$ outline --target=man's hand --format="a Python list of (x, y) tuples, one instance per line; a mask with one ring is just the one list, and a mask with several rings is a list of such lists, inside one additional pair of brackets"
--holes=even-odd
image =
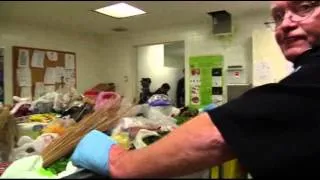
[(107, 135), (101, 132), (96, 130), (93, 130), (83, 137), (77, 146), (71, 157), (71, 161), (75, 166), (79, 166), (92, 171), (99, 174), (103, 175), (107, 175), (109, 170), (109, 154), (112, 146), (116, 144), (116, 142)]

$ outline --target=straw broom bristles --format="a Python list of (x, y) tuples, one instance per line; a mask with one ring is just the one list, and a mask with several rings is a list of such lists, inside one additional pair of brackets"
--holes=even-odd
[(7, 107), (2, 107), (4, 108), (0, 108), (0, 161), (11, 161), (11, 152), (14, 147), (17, 137), (18, 139), (19, 133), (18, 128), (16, 122), (16, 118), (14, 118), (14, 116), (10, 114), (10, 109)]
[(134, 116), (137, 110), (133, 105), (126, 104), (120, 99), (109, 104), (103, 108), (98, 110), (87, 116), (74, 126), (69, 129), (61, 136), (48, 145), (41, 154), (43, 161), (43, 167), (47, 167), (56, 161), (65, 156), (71, 153), (83, 136), (89, 132), (94, 129), (101, 131), (106, 131), (111, 129), (114, 125), (118, 123), (121, 118), (126, 117)]

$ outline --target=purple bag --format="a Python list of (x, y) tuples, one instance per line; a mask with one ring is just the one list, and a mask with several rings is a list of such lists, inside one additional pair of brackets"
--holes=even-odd
[(172, 105), (172, 104), (168, 96), (163, 94), (156, 94), (152, 96), (148, 99), (148, 102), (149, 106), (167, 106)]

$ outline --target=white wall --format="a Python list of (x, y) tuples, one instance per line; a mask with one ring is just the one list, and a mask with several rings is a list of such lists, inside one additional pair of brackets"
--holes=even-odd
[(169, 55), (165, 53), (164, 58), (164, 66), (168, 67), (177, 68), (181, 70), (180, 72), (182, 72), (182, 69), (183, 71), (185, 61), (184, 56), (179, 56)]
[[(82, 34), (37, 27), (27, 25), (15, 24), (5, 22), (1, 22), (0, 31), (0, 46), (5, 47), (5, 82), (11, 82), (6, 84), (5, 91), (6, 103), (11, 103), (12, 91), (12, 80), (11, 47), (15, 45), (69, 51), (74, 51), (77, 55), (77, 61), (78, 89), (80, 92), (100, 82), (114, 82), (119, 93), (131, 99), (138, 97), (136, 84), (137, 74), (137, 53), (135, 48), (138, 46), (163, 43), (177, 41), (185, 41), (185, 61), (187, 65), (190, 56), (213, 54), (220, 54), (224, 55), (225, 61), (225, 66), (242, 64), (246, 69), (245, 73), (248, 82), (251, 82), (252, 63), (251, 37), (253, 29), (265, 29), (263, 24), (268, 18), (268, 12), (253, 12), (249, 14), (237, 17), (233, 17), (233, 25), (236, 29), (232, 39), (226, 39), (222, 40), (216, 37), (212, 33), (212, 20), (208, 18), (206, 23), (181, 26), (173, 26), (153, 31), (140, 33), (124, 34), (103, 37), (87, 34)], [(188, 72), (188, 66), (186, 66), (186, 72)], [(189, 86), (187, 81), (186, 86)]]
[[(187, 65), (190, 56), (214, 54), (223, 54), (225, 61), (225, 67), (229, 65), (235, 65), (242, 64), (245, 68), (245, 73), (248, 82), (251, 82), (252, 57), (251, 42), (251, 37), (253, 29), (264, 29), (265, 27), (263, 23), (268, 19), (268, 12), (253, 12), (252, 13), (238, 17), (233, 17), (233, 24), (235, 28), (235, 32), (232, 39), (222, 40), (216, 37), (212, 33), (212, 23), (211, 19), (208, 19), (207, 23), (182, 26), (178, 27), (168, 27), (154, 31), (140, 33), (136, 33), (129, 35), (123, 34), (119, 34), (119, 36), (105, 37), (104, 48), (104, 64), (114, 64), (107, 70), (114, 76), (107, 80), (116, 82), (117, 86), (121, 93), (127, 97), (132, 99), (137, 96), (136, 91), (136, 54), (134, 46), (141, 45), (162, 43), (176, 41), (185, 41), (185, 60)], [(123, 76), (129, 76), (129, 80), (124, 82)], [(185, 67), (187, 73), (189, 67)], [(185, 85), (188, 86), (188, 81)]]
[(182, 73), (182, 71), (183, 67), (184, 69), (185, 61), (184, 63), (185, 59), (184, 57), (185, 55), (184, 41), (179, 41), (181, 42), (176, 42), (168, 43), (164, 44), (164, 65), (168, 67), (180, 68)]
[[(252, 48), (253, 62), (253, 86), (257, 86), (262, 85), (268, 83), (273, 83), (277, 82), (282, 79), (286, 76), (293, 71), (292, 63), (286, 60), (281, 51), (281, 50), (277, 44), (272, 31), (268, 29), (258, 29), (253, 31), (252, 36), (253, 50)], [(265, 67), (270, 67), (261, 69), (261, 64), (266, 65)]]
[(75, 52), (77, 60), (77, 87), (80, 92), (82, 92), (100, 82), (104, 79), (103, 69), (101, 57), (101, 45), (99, 39), (102, 38), (94, 35), (75, 33), (50, 29), (37, 26), (37, 27), (29, 25), (15, 24), (1, 21), (0, 30), (0, 46), (5, 48), (4, 72), (5, 82), (5, 103), (12, 103), (12, 93), (13, 89), (12, 80), (12, 46), (21, 46), (67, 51)]
[(171, 87), (168, 93), (168, 95), (175, 104), (176, 100), (176, 92), (177, 84), (178, 80), (182, 77), (182, 69), (164, 66), (164, 55), (165, 57), (164, 48), (164, 44), (159, 44), (157, 45), (143, 46), (137, 48), (137, 80), (136, 80), (138, 92), (140, 92), (141, 87), (140, 80), (141, 78), (145, 78), (150, 77), (152, 82), (150, 86), (151, 93), (155, 91), (164, 83), (168, 83)]

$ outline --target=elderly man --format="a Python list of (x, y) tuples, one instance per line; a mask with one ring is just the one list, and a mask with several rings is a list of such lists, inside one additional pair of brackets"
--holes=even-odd
[(251, 89), (238, 98), (223, 105), (197, 116), (155, 143), (143, 149), (127, 151), (117, 145), (106, 135), (97, 131), (92, 131), (81, 140), (72, 156), (73, 163), (101, 174), (107, 174), (112, 177), (117, 178), (158, 177), (173, 177), (188, 174), (218, 165), (237, 157), (240, 162), (250, 173), (254, 177), (281, 176), (303, 176), (317, 174), (319, 167), (312, 166), (309, 162), (320, 162), (320, 144), (317, 138), (320, 134), (320, 49), (318, 45), (320, 34), (320, 14), (319, 1), (273, 1), (271, 9), (275, 27), (275, 38), (287, 60), (293, 62), (295, 69), (293, 73), (279, 82), (265, 85)]

